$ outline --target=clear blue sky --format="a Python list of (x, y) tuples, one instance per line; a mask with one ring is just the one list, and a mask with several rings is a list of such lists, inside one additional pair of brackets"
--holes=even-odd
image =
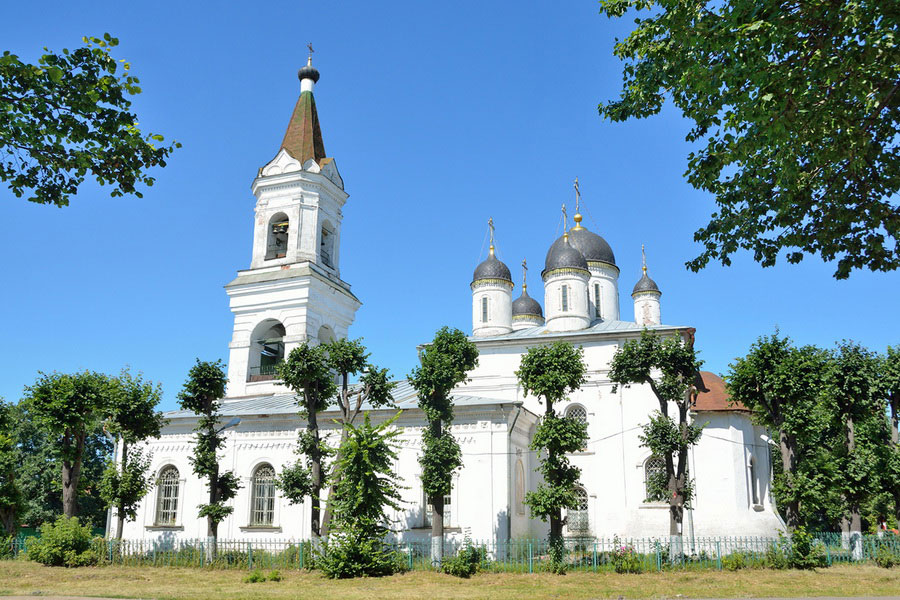
[(610, 241), (620, 268), (622, 318), (632, 318), (631, 288), (640, 275), (640, 246), (646, 243), (651, 275), (662, 288), (663, 322), (695, 327), (706, 368), (720, 373), (758, 337), (778, 327), (799, 342), (826, 345), (847, 337), (879, 350), (899, 342), (898, 274), (855, 273), (849, 281), (832, 280), (833, 267), (814, 259), (764, 270), (742, 253), (730, 268), (712, 267), (696, 275), (683, 267), (699, 250), (691, 236), (713, 210), (713, 201), (684, 182), (687, 125), (673, 109), (647, 120), (616, 124), (599, 119), (596, 104), (617, 94), (622, 66), (612, 55), (613, 40), (626, 34), (632, 23), (599, 16), (596, 2), (459, 2), (94, 3), (7, 3), (0, 27), (0, 46), (33, 61), (44, 45), (56, 50), (79, 45), (81, 36), (109, 32), (122, 40), (114, 55), (129, 60), (145, 91), (134, 103), (144, 128), (184, 143), (143, 198), (109, 198), (107, 190), (88, 184), (65, 210), (28, 203), (0, 188), (0, 252), (4, 258), (0, 329), (0, 396), (16, 401), (39, 371), (90, 369), (115, 373), (126, 365), (163, 384), (166, 410), (175, 406), (175, 397), (194, 358), (226, 359), (233, 321), (222, 286), (249, 265), (254, 199), (249, 188), (256, 171), (276, 153), (299, 89), (296, 72), (306, 59), (305, 43), (312, 40), (321, 79), (315, 90), (326, 150), (337, 161), (350, 198), (344, 210), (341, 273), (363, 303), (350, 335), (364, 337), (375, 361), (403, 377), (416, 362), (416, 348), (444, 324), (471, 330), (469, 279), (484, 252), (486, 220), (495, 218), (499, 254), (517, 274), (523, 256), (530, 262), (532, 291), (537, 292), (545, 252), (559, 232), (559, 205), (572, 200), (571, 181), (578, 175), (588, 209), (584, 224)]

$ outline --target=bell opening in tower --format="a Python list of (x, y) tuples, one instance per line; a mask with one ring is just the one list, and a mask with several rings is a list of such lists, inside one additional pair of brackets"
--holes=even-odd
[(287, 252), (288, 242), (289, 218), (283, 213), (278, 213), (270, 219), (265, 260), (284, 258)]

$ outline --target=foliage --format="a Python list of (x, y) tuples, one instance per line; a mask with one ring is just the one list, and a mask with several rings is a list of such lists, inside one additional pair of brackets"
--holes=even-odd
[[(665, 479), (664, 488), (662, 478), (654, 479), (655, 489), (651, 489), (651, 497), (665, 497), (670, 506), (670, 534), (681, 535), (685, 507), (689, 507), (692, 499), (692, 486), (688, 471), (688, 450), (700, 440), (703, 426), (689, 420), (689, 408), (698, 391), (696, 386), (702, 361), (697, 360), (692, 337), (687, 341), (678, 336), (659, 336), (645, 329), (638, 340), (627, 341), (617, 352), (611, 363), (609, 377), (617, 385), (648, 384), (658, 401), (659, 410), (651, 415), (640, 436), (641, 443), (655, 455), (663, 459), (665, 464)], [(677, 409), (677, 421), (669, 415), (670, 404)]]
[(40, 527), (41, 537), (34, 541), (28, 546), (27, 555), (29, 559), (48, 566), (59, 566), (74, 567), (95, 565), (99, 562), (101, 555), (93, 541), (90, 527), (80, 523), (77, 517), (60, 516), (54, 523), (46, 523)]
[(137, 185), (153, 186), (154, 179), (145, 172), (152, 166), (166, 166), (166, 159), (179, 144), (157, 147), (164, 137), (155, 134), (143, 135), (138, 127), (137, 115), (131, 112), (131, 96), (141, 93), (138, 78), (131, 74), (129, 63), (115, 60), (110, 51), (119, 41), (107, 33), (101, 38), (83, 37), (84, 47), (53, 53), (44, 48), (45, 52), (34, 65), (23, 62), (8, 50), (0, 56), (0, 179), (6, 181), (17, 198), (28, 194), (28, 200), (65, 207), (89, 173), (100, 184), (113, 184), (112, 196), (131, 194), (142, 197)]
[(48, 375), (41, 372), (34, 385), (26, 387), (26, 401), (29, 413), (35, 421), (38, 427), (56, 446), (55, 450), (62, 462), (62, 490), (63, 514), (74, 517), (77, 512), (77, 494), (81, 477), (82, 464), (87, 436), (102, 420), (108, 409), (110, 396), (113, 392), (113, 384), (108, 376), (89, 371), (72, 374), (55, 373)]
[(137, 515), (137, 510), (140, 502), (152, 488), (153, 482), (148, 473), (151, 461), (152, 455), (140, 449), (131, 449), (127, 462), (121, 466), (111, 459), (107, 461), (107, 465), (99, 484), (99, 496), (110, 506), (117, 507), (118, 511), (128, 520), (134, 520)]
[(21, 456), (15, 438), (12, 406), (0, 399), (0, 546), (4, 536), (14, 535), (24, 501), (18, 477), (21, 462)]
[(789, 262), (798, 263), (807, 254), (817, 254), (827, 261), (837, 260), (836, 278), (846, 278), (854, 268), (891, 271), (900, 267), (900, 222), (896, 194), (900, 187), (900, 158), (897, 141), (900, 100), (896, 54), (897, 14), (889, 4), (872, 0), (835, 2), (709, 1), (601, 0), (601, 11), (610, 17), (621, 17), (633, 9), (649, 12), (635, 20), (636, 28), (615, 46), (614, 54), (625, 62), (621, 97), (600, 105), (600, 114), (616, 122), (658, 114), (668, 97), (694, 125), (686, 140), (699, 148), (688, 156), (687, 182), (713, 195), (719, 209), (694, 236), (705, 250), (687, 265), (696, 272), (715, 259), (727, 266), (737, 249), (748, 249), (762, 266), (772, 266), (783, 250)]
[(270, 581), (278, 582), (283, 580), (283, 577), (279, 570), (271, 570), (267, 576), (267, 579)]
[(383, 539), (388, 530), (385, 524), (388, 519), (387, 509), (400, 510), (401, 495), (394, 468), (398, 458), (394, 441), (400, 432), (391, 428), (397, 416), (374, 427), (367, 413), (364, 422), (359, 427), (344, 423), (348, 435), (342, 446), (337, 468), (338, 477), (335, 489), (334, 510), (334, 530), (318, 558), (318, 566), (331, 578), (390, 575), (397, 571), (397, 555), (384, 544)]
[(737, 552), (733, 552), (721, 558), (722, 568), (729, 571), (735, 571), (746, 568), (749, 566), (748, 554), (739, 551)]
[(578, 505), (575, 490), (580, 474), (580, 469), (570, 464), (566, 454), (583, 450), (587, 441), (587, 426), (585, 421), (571, 417), (557, 417), (553, 405), (581, 386), (586, 380), (587, 367), (584, 361), (583, 350), (564, 342), (556, 342), (550, 345), (530, 347), (522, 359), (516, 375), (525, 395), (534, 394), (545, 404), (545, 412), (530, 445), (531, 449), (542, 454), (539, 471), (544, 478), (535, 491), (526, 493), (525, 502), (529, 507), (532, 515), (550, 523), (549, 549), (551, 571), (560, 574), (565, 572), (562, 532), (563, 521), (561, 512), (563, 508), (574, 508)]
[(622, 544), (617, 537), (614, 537), (613, 544), (614, 547), (611, 556), (612, 562), (616, 573), (632, 573), (636, 574), (643, 572), (643, 562), (640, 556), (631, 545)]
[(889, 546), (887, 545), (880, 545), (875, 548), (874, 562), (880, 567), (889, 569), (900, 565), (900, 555)]
[(231, 471), (220, 473), (218, 458), (218, 451), (224, 443), (224, 438), (219, 427), (221, 399), (225, 394), (225, 387), (227, 380), (221, 361), (203, 362), (198, 359), (189, 372), (187, 380), (178, 396), (181, 409), (192, 411), (199, 416), (195, 430), (194, 454), (190, 458), (194, 474), (206, 479), (209, 492), (209, 502), (199, 506), (198, 516), (207, 518), (209, 535), (216, 537), (218, 524), (234, 510), (225, 504), (233, 498), (240, 487), (239, 480)]
[(256, 569), (242, 579), (243, 583), (255, 583), (266, 582), (267, 578), (260, 569)]
[(447, 574), (462, 578), (469, 578), (480, 570), (487, 559), (486, 549), (474, 546), (467, 537), (464, 543), (455, 556), (443, 562), (440, 569)]

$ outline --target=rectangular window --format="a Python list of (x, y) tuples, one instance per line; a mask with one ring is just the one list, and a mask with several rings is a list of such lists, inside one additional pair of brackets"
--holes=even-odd
[(599, 283), (594, 283), (594, 295), (595, 313), (595, 317), (600, 318), (601, 316), (600, 288)]
[[(451, 503), (451, 496), (447, 494), (444, 498), (444, 512), (443, 519), (444, 527), (447, 528), (451, 527), (452, 520), (451, 515), (452, 508)], [(425, 527), (430, 527), (432, 522), (433, 510), (432, 504), (426, 500), (425, 521), (424, 523)]]
[(568, 286), (564, 284), (561, 288), (561, 308), (562, 312), (566, 312), (569, 310), (568, 291)]
[(482, 298), (482, 323), (488, 323), (488, 299), (486, 296)]

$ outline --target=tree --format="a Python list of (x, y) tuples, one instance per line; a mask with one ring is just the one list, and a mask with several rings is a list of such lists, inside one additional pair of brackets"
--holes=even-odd
[(545, 411), (530, 446), (532, 450), (542, 453), (539, 471), (544, 478), (536, 490), (527, 494), (525, 500), (533, 516), (550, 522), (549, 549), (552, 571), (564, 574), (562, 526), (562, 508), (575, 508), (577, 504), (575, 487), (580, 475), (580, 469), (570, 464), (566, 454), (584, 450), (587, 442), (587, 426), (584, 420), (556, 415), (554, 405), (579, 388), (586, 380), (587, 367), (583, 357), (583, 350), (563, 341), (548, 345), (531, 347), (522, 358), (519, 369), (515, 373), (526, 397), (529, 393), (544, 402)]
[(112, 196), (131, 194), (142, 197), (137, 185), (153, 186), (154, 179), (145, 172), (153, 166), (166, 166), (166, 159), (179, 144), (156, 146), (164, 140), (160, 134), (141, 135), (136, 114), (130, 113), (131, 103), (129, 97), (140, 93), (139, 80), (131, 74), (129, 63), (113, 58), (110, 51), (119, 41), (107, 33), (101, 38), (83, 37), (84, 47), (53, 53), (46, 49), (36, 64), (28, 64), (6, 50), (0, 58), (0, 180), (5, 181), (17, 197), (25, 195), (33, 202), (66, 206), (89, 173), (100, 185), (113, 184)]
[(823, 382), (827, 374), (827, 353), (813, 346), (795, 347), (788, 337), (780, 337), (777, 331), (773, 335), (760, 337), (751, 347), (747, 355), (734, 361), (726, 378), (732, 401), (741, 403), (749, 409), (755, 422), (767, 428), (778, 443), (781, 473), (776, 473), (773, 490), (777, 505), (782, 510), (788, 529), (793, 530), (806, 524), (812, 514), (822, 510), (828, 512), (828, 490), (834, 490), (832, 458), (822, 455), (821, 448), (827, 448), (834, 438), (831, 428), (835, 420), (830, 405), (823, 401)]
[(615, 122), (658, 114), (668, 97), (694, 125), (686, 140), (699, 148), (689, 154), (686, 176), (690, 185), (713, 194), (718, 210), (693, 236), (705, 249), (686, 265), (696, 272), (715, 259), (728, 266), (737, 249), (749, 249), (758, 263), (772, 267), (782, 250), (791, 264), (801, 261), (805, 254), (817, 254), (827, 262), (837, 260), (835, 278), (847, 278), (853, 269), (892, 271), (900, 266), (900, 218), (896, 193), (900, 190), (900, 156), (897, 139), (900, 116), (900, 74), (896, 43), (897, 15), (892, 4), (869, 0), (858, 2), (783, 2), (776, 0), (675, 1), (633, 0), (600, 0), (602, 14), (620, 18), (632, 9), (648, 11), (625, 40), (617, 41), (613, 53), (625, 63), (620, 99), (599, 104), (599, 114)]
[(278, 486), (292, 505), (301, 503), (306, 496), (311, 498), (310, 529), (313, 538), (322, 536), (320, 524), (321, 504), (321, 490), (324, 483), (325, 461), (330, 451), (320, 435), (317, 416), (319, 412), (326, 409), (337, 390), (333, 374), (329, 367), (326, 347), (322, 345), (313, 346), (306, 342), (292, 350), (285, 361), (276, 365), (276, 376), (295, 393), (300, 415), (307, 423), (306, 430), (299, 433), (297, 453), (306, 457), (306, 465), (299, 461), (284, 468), (278, 479)]
[(893, 499), (894, 516), (898, 524), (900, 524), (900, 439), (898, 439), (898, 423), (900, 423), (900, 346), (893, 347), (889, 346), (881, 359), (879, 380), (881, 387), (881, 393), (886, 400), (890, 413), (890, 436), (886, 441), (889, 451), (886, 472), (883, 479), (886, 483), (887, 491)]
[(190, 460), (195, 474), (202, 478), (206, 478), (209, 495), (208, 503), (199, 506), (198, 516), (207, 518), (207, 560), (213, 560), (216, 554), (218, 525), (233, 511), (233, 507), (225, 504), (235, 496), (240, 486), (238, 478), (231, 471), (221, 472), (217, 454), (225, 440), (219, 422), (221, 418), (220, 410), (227, 380), (221, 361), (205, 362), (198, 359), (189, 372), (188, 378), (178, 396), (180, 408), (198, 414), (198, 422), (194, 429), (195, 435), (194, 453)]
[[(329, 367), (339, 375), (340, 387), (336, 399), (340, 415), (338, 420), (343, 426), (352, 425), (366, 402), (371, 408), (378, 408), (392, 404), (391, 390), (397, 385), (391, 381), (388, 369), (381, 369), (368, 362), (369, 355), (361, 339), (354, 340), (338, 339), (326, 344), (325, 348)], [(341, 477), (341, 472), (337, 467), (340, 463), (344, 445), (350, 430), (346, 427), (342, 427), (341, 440), (334, 459), (335, 473), (328, 478), (329, 484), (328, 498), (334, 498), (335, 488)], [(328, 501), (321, 523), (322, 535), (327, 535), (332, 514), (332, 502)], [(351, 377), (361, 375), (358, 385), (351, 388), (349, 382)]]
[(334, 510), (334, 530), (322, 554), (320, 566), (328, 576), (336, 578), (391, 575), (399, 569), (397, 554), (384, 544), (384, 537), (389, 531), (387, 509), (400, 510), (401, 496), (394, 467), (398, 458), (395, 439), (400, 432), (390, 429), (397, 416), (374, 427), (367, 412), (363, 424), (357, 427), (347, 422), (343, 426), (346, 431), (336, 463), (335, 495), (328, 499)]
[[(647, 384), (658, 401), (659, 410), (650, 416), (650, 422), (643, 426), (641, 441), (653, 454), (662, 458), (665, 464), (665, 497), (669, 505), (670, 535), (674, 546), (673, 557), (681, 557), (684, 508), (692, 501), (692, 488), (688, 465), (688, 452), (700, 439), (703, 426), (690, 421), (688, 412), (697, 392), (696, 383), (702, 362), (695, 357), (692, 334), (687, 334), (686, 339), (676, 336), (661, 337), (645, 329), (639, 339), (626, 342), (616, 353), (611, 363), (609, 376), (610, 380), (627, 387), (633, 384)], [(677, 421), (668, 414), (671, 405), (677, 410)]]
[(109, 378), (105, 375), (89, 371), (72, 374), (53, 373), (49, 375), (40, 372), (35, 384), (26, 388), (28, 411), (41, 431), (46, 434), (61, 460), (62, 480), (62, 510), (66, 517), (76, 516), (78, 511), (77, 501), (86, 441), (89, 433), (97, 428), (103, 417), (107, 408), (112, 386)]
[(432, 507), (431, 526), (431, 558), (433, 564), (440, 564), (443, 559), (444, 497), (452, 491), (452, 473), (462, 465), (461, 448), (450, 430), (454, 415), (454, 407), (451, 395), (452, 388), (466, 380), (467, 374), (477, 365), (478, 349), (461, 330), (444, 326), (436, 332), (434, 340), (419, 352), (420, 365), (412, 370), (408, 377), (410, 383), (417, 392), (419, 405), (428, 423), (422, 434), (422, 453), (419, 458), (422, 474), (423, 491)]
[(7, 536), (14, 535), (23, 504), (22, 492), (17, 478), (17, 474), (20, 468), (21, 459), (15, 438), (12, 416), (12, 406), (0, 399), (0, 527)]
[(161, 386), (144, 381), (140, 375), (134, 377), (126, 370), (113, 380), (113, 391), (105, 425), (106, 431), (120, 440), (120, 462), (109, 461), (101, 482), (101, 495), (108, 505), (116, 508), (117, 522), (115, 538), (121, 540), (125, 518), (135, 520), (138, 505), (153, 485), (147, 474), (151, 457), (140, 449), (133, 449), (132, 445), (150, 438), (159, 437), (164, 421), (163, 414), (155, 410), (162, 396)]

